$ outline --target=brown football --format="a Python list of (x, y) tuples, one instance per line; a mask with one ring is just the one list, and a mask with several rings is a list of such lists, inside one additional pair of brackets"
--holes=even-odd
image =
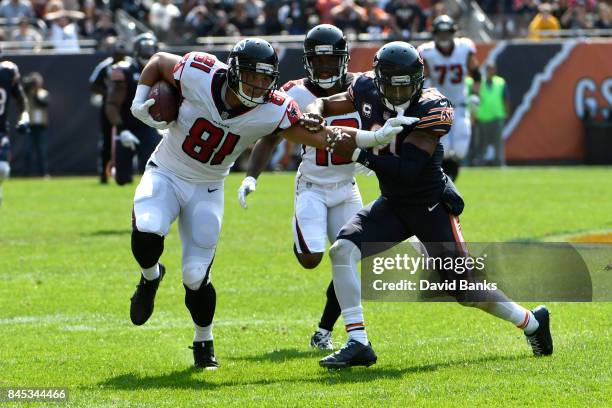
[(177, 88), (162, 80), (154, 84), (149, 91), (148, 99), (155, 99), (155, 103), (149, 108), (149, 112), (155, 121), (163, 121), (170, 122), (177, 119), (181, 101), (180, 94)]

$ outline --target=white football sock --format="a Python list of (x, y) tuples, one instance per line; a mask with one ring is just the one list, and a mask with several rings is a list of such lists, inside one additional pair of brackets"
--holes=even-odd
[(213, 324), (211, 322), (211, 324), (205, 327), (197, 326), (199, 325), (194, 324), (195, 329), (194, 342), (201, 342), (206, 341), (213, 340), (213, 336), (212, 331)]
[(363, 315), (363, 309), (361, 305), (353, 308), (343, 310), (342, 313), (344, 319), (345, 325), (346, 330), (350, 339), (353, 339), (365, 345), (368, 345), (368, 340), (367, 333), (365, 327)]
[(519, 328), (524, 330), (527, 335), (532, 334), (539, 327), (539, 323), (535, 318), (532, 312), (526, 309), (514, 302), (495, 302), (488, 312), (495, 316), (510, 322)]
[(329, 335), (327, 334), (332, 333), (328, 330), (320, 327), (318, 327), (317, 331), (323, 335)]
[(145, 279), (151, 281), (156, 279), (160, 276), (159, 263), (156, 263), (153, 267), (147, 268), (143, 268), (142, 270), (142, 274)]

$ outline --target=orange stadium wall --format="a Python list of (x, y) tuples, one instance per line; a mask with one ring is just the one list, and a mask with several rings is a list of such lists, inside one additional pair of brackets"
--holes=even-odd
[[(585, 132), (582, 117), (589, 107), (593, 108), (596, 118), (602, 118), (607, 114), (612, 123), (612, 40), (594, 41), (570, 40), (563, 42), (538, 43), (530, 42), (517, 43), (477, 44), (477, 56), (481, 62), (491, 58), (498, 65), (498, 74), (506, 79), (511, 101), (511, 114), (504, 130), (506, 141), (506, 153), (508, 161), (517, 163), (534, 162), (582, 162), (585, 156)], [(352, 51), (350, 69), (357, 72), (369, 70), (377, 47), (355, 47)], [(612, 129), (608, 146), (612, 149)]]
[[(562, 43), (515, 43), (479, 44), (476, 51), (480, 60), (492, 59), (497, 62), (499, 74), (508, 82), (512, 113), (505, 129), (507, 158), (511, 162), (518, 163), (583, 162), (585, 154), (585, 134), (581, 118), (586, 106), (594, 107), (599, 115), (612, 105), (612, 41), (567, 41)], [(45, 79), (45, 86), (51, 93), (49, 139), (49, 166), (52, 174), (92, 174), (96, 172), (98, 158), (99, 126), (99, 110), (90, 105), (87, 79), (95, 66), (105, 55), (89, 55), (7, 55), (3, 57), (18, 63), (23, 76), (33, 71), (40, 71)], [(279, 49), (281, 64), (281, 82), (304, 76), (300, 49)], [(357, 72), (369, 70), (376, 47), (356, 47), (352, 50), (350, 69)], [(23, 174), (24, 140), (13, 134), (13, 175)], [(226, 54), (222, 53), (218, 56), (224, 60)], [(15, 116), (13, 111), (12, 124)]]

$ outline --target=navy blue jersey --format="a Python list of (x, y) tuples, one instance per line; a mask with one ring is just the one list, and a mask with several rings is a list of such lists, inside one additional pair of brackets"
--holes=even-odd
[(0, 64), (0, 134), (6, 134), (8, 131), (8, 116), (10, 101), (13, 96), (16, 96), (18, 83), (20, 79), (18, 68), (15, 64), (9, 61), (2, 61)]
[(135, 61), (130, 62), (126, 61), (120, 61), (112, 66), (110, 76), (112, 82), (124, 82), (126, 86), (126, 96), (120, 108), (121, 117), (124, 125), (127, 129), (139, 129), (148, 126), (134, 117), (131, 112), (130, 108), (136, 92), (136, 90), (141, 73), (141, 68), (137, 65)]
[[(437, 147), (420, 174), (416, 183), (407, 185), (396, 179), (377, 174), (382, 195), (392, 201), (408, 205), (432, 204), (438, 202), (446, 182), (441, 166), (444, 153), (442, 144), (438, 142)], [(372, 153), (382, 155), (396, 155), (408, 134), (414, 130), (426, 131), (441, 137), (450, 131), (453, 120), (453, 109), (450, 101), (434, 88), (424, 88), (417, 103), (412, 103), (404, 113), (405, 116), (421, 118), (421, 120), (403, 131), (388, 145), (381, 148), (374, 148)], [(361, 118), (363, 129), (374, 130), (383, 126), (387, 119), (396, 116), (396, 112), (389, 110), (383, 102), (374, 81), (374, 76), (371, 71), (356, 78), (348, 90), (348, 94)]]

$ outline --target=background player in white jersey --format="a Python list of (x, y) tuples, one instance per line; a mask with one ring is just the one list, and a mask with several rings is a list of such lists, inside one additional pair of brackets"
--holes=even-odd
[[(361, 196), (355, 179), (356, 165), (353, 161), (314, 147), (302, 146), (302, 159), (296, 176), (295, 197), (295, 209), (292, 225), (294, 240), (293, 250), (300, 264), (307, 269), (313, 269), (320, 264), (328, 242), (333, 242), (343, 225), (363, 207)], [(294, 99), (303, 111), (318, 98), (328, 97), (346, 92), (359, 74), (348, 72), (349, 51), (346, 38), (341, 30), (333, 25), (323, 24), (311, 29), (305, 36), (303, 63), (308, 77), (287, 82), (281, 89)], [(257, 179), (265, 167), (279, 138), (277, 135), (270, 135), (258, 141), (251, 155), (246, 177), (239, 188), (238, 195), (241, 205), (246, 209), (246, 196), (255, 190)], [(327, 300), (317, 329), (309, 340), (312, 347), (329, 350), (333, 349), (332, 330), (341, 313), (332, 280), (326, 291)], [(324, 118), (328, 125), (347, 126), (362, 129), (362, 122), (358, 111)]]
[[(305, 269), (314, 269), (321, 261), (328, 241), (333, 242), (341, 227), (363, 206), (361, 196), (354, 177), (355, 163), (336, 154), (331, 154), (325, 150), (302, 145), (302, 159), (296, 176), (295, 211), (292, 224), (294, 240), (293, 248), (297, 259)], [(302, 111), (319, 97), (328, 97), (345, 91), (353, 81), (355, 74), (348, 72), (349, 51), (347, 41), (342, 31), (333, 25), (323, 24), (311, 29), (306, 35), (303, 46), (304, 50), (303, 63), (308, 77), (287, 82), (281, 89), (294, 99)], [(280, 137), (274, 133), (258, 141), (251, 155), (246, 177), (240, 187), (238, 194), (241, 205), (246, 209), (246, 196), (255, 190), (257, 178), (265, 168)], [(326, 292), (327, 300), (318, 327), (310, 341), (312, 347), (331, 350), (333, 346), (331, 332), (341, 312), (331, 280)], [(361, 128), (361, 121), (357, 112), (326, 118), (326, 124)]]
[[(278, 58), (270, 44), (264, 40), (253, 38), (240, 41), (232, 48), (227, 66), (211, 54), (193, 52), (182, 57), (158, 52), (148, 63), (142, 73), (131, 110), (135, 117), (153, 127), (170, 130), (150, 158), (147, 168), (135, 192), (133, 215), (132, 252), (142, 269), (142, 276), (131, 301), (130, 316), (134, 325), (144, 324), (153, 312), (155, 294), (166, 269), (158, 262), (164, 248), (164, 237), (177, 217), (182, 245), (182, 277), (186, 292), (185, 303), (191, 314), (195, 327), (193, 354), (196, 367), (212, 369), (218, 367), (213, 345), (212, 323), (216, 302), (216, 293), (211, 281), (211, 269), (222, 222), (224, 180), (235, 160), (246, 148), (261, 137), (275, 132), (292, 141), (333, 149), (333, 145), (326, 144), (334, 130), (330, 128), (314, 133), (299, 125), (300, 109), (292, 98), (275, 90), (278, 73)], [(156, 101), (147, 98), (151, 86), (163, 79), (181, 91), (182, 99), (177, 120), (169, 124), (153, 120), (148, 110)], [(403, 120), (391, 120), (375, 132), (360, 132), (347, 128), (337, 128), (355, 138), (359, 145), (385, 144), (402, 129)]]
[[(445, 152), (445, 158), (443, 164), (444, 172), (454, 180), (458, 175), (460, 163), (466, 156), (470, 145), (471, 127), (469, 111), (467, 107), (468, 97), (473, 105), (478, 105), (479, 84), (481, 79), (474, 43), (469, 38), (455, 38), (456, 26), (452, 18), (446, 15), (442, 15), (433, 20), (433, 34), (434, 40), (421, 45), (418, 49), (425, 63), (425, 74), (429, 80), (428, 86), (435, 87), (453, 103), (455, 115), (455, 120), (447, 137), (442, 139)], [(467, 92), (466, 79), (468, 75), (472, 76), (474, 83), (472, 94), (468, 96)]]

